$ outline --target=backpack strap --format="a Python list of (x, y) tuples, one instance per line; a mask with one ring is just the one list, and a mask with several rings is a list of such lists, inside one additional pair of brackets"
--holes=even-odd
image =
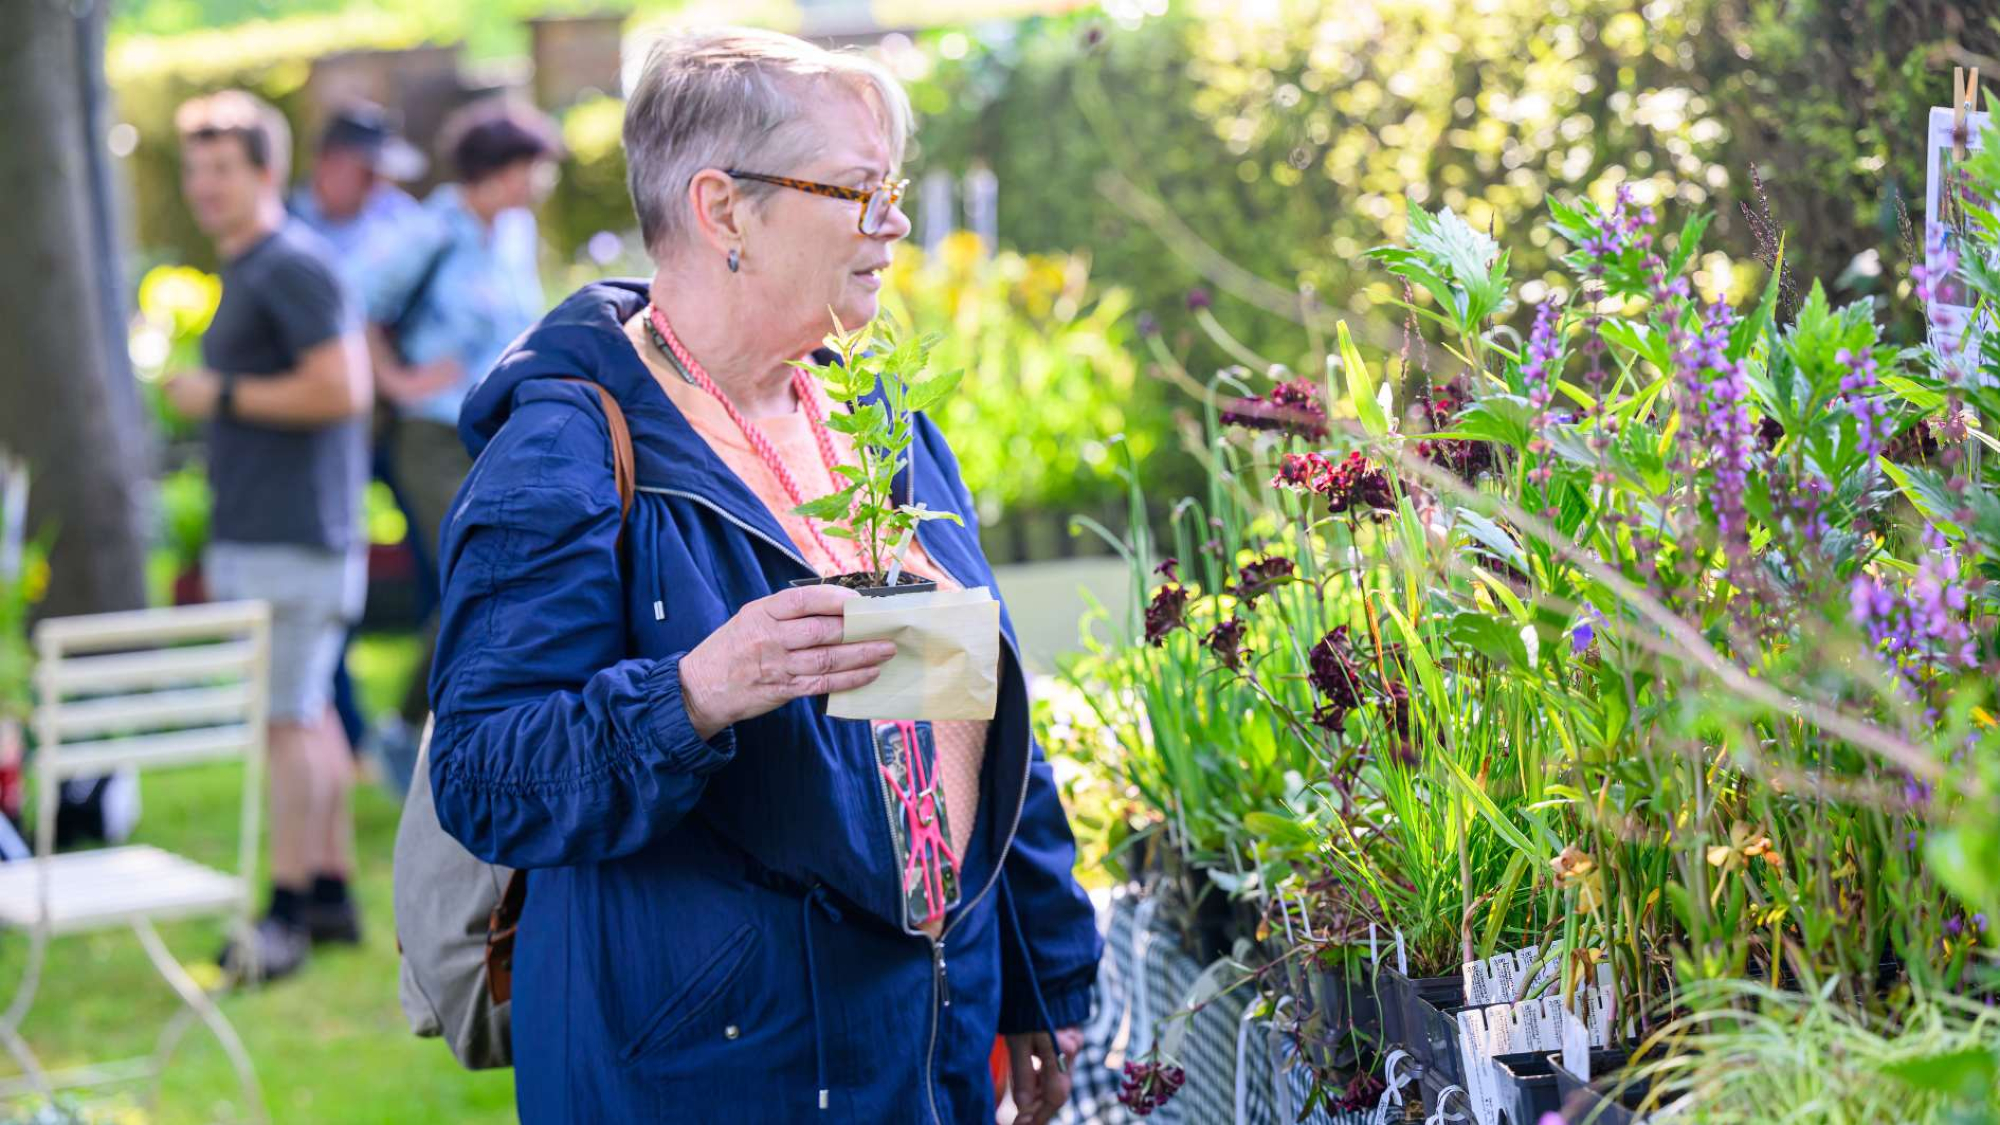
[(602, 385), (581, 377), (565, 377), (563, 381), (591, 386), (597, 391), (611, 437), (614, 477), (621, 507), (621, 536), (625, 517), (629, 516), (636, 490), (635, 454), (632, 438), (622, 409), (610, 391)]
[[(496, 1006), (511, 999), (511, 969), (514, 944), (525, 905), (527, 889), (526, 871), (513, 870), (489, 917), (485, 957), (488, 992)], [(636, 494), (635, 452), (628, 425), (619, 404), (608, 389), (588, 379), (570, 377), (562, 380), (592, 386), (597, 391), (611, 438), (614, 479), (620, 502), (620, 540)]]

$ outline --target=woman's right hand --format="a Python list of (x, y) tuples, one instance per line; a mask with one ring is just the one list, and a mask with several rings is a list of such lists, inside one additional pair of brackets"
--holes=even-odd
[(684, 706), (698, 736), (706, 741), (731, 724), (768, 713), (794, 699), (853, 689), (873, 682), (897, 649), (892, 641), (843, 642), (842, 603), (858, 594), (844, 587), (823, 585), (792, 588), (749, 603), (681, 659), (680, 674)]

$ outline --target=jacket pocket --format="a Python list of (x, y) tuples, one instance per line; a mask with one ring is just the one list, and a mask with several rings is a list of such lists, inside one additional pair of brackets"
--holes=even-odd
[(622, 1061), (629, 1064), (655, 1051), (716, 1003), (740, 974), (757, 948), (761, 936), (754, 925), (746, 922), (728, 936), (698, 969), (691, 974), (684, 985), (666, 1000), (621, 1054)]

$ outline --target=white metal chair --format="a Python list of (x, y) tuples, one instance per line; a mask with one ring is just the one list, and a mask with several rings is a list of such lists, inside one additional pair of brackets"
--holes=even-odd
[[(0, 865), (0, 926), (28, 930), (31, 950), (17, 993), (0, 1018), (0, 1040), (22, 1068), (22, 1076), (0, 1084), (0, 1096), (149, 1078), (157, 1100), (162, 1075), (190, 1019), (200, 1019), (216, 1036), (238, 1074), (249, 1115), (268, 1120), (249, 1054), (222, 1012), (163, 943), (154, 922), (200, 916), (226, 916), (239, 938), (248, 938), (263, 799), (268, 699), (269, 609), (260, 601), (47, 619), (36, 628), (35, 772), (39, 805), (34, 859)], [(50, 937), (130, 926), (160, 974), (183, 1002), (146, 1059), (73, 1067), (55, 1074), (44, 1069), (19, 1031), (38, 988)], [(61, 781), (129, 766), (158, 768), (238, 758), (244, 763), (237, 872), (228, 874), (146, 844), (54, 854), (54, 813)]]

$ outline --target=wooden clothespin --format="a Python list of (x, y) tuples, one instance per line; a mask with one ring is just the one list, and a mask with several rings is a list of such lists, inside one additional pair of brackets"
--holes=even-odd
[(1952, 138), (1954, 159), (1963, 159), (1969, 137), (1966, 120), (1968, 111), (1975, 107), (1979, 76), (1978, 67), (1971, 68), (1969, 77), (1964, 67), (1954, 67), (1953, 80), (1953, 127)]

